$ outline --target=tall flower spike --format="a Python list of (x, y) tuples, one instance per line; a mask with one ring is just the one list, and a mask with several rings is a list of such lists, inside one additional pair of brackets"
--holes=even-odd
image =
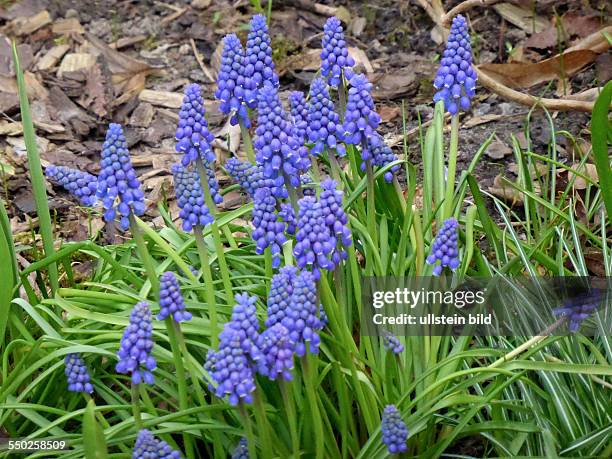
[(350, 57), (344, 35), (343, 29), (339, 19), (332, 16), (326, 22), (322, 41), (321, 64), (321, 74), (327, 79), (330, 86), (336, 88), (338, 87), (341, 81), (342, 73), (343, 69), (352, 68), (355, 64), (354, 60)]
[(372, 85), (364, 74), (353, 75), (349, 81), (351, 86), (348, 92), (348, 97), (344, 122), (344, 134), (345, 144), (361, 145), (363, 162), (373, 159), (370, 149), (378, 146), (381, 137), (375, 132), (381, 121), (381, 119), (375, 109), (374, 102), (371, 95)]
[(352, 245), (352, 238), (350, 229), (348, 227), (348, 218), (343, 209), (343, 192), (336, 189), (337, 183), (331, 179), (327, 179), (321, 182), (321, 190), (320, 198), (321, 210), (326, 224), (332, 235), (335, 235), (336, 241), (335, 247), (332, 256), (332, 260), (336, 266), (343, 260), (347, 258), (347, 254), (345, 248)]
[(317, 301), (317, 289), (314, 276), (308, 271), (301, 271), (296, 277), (290, 302), (281, 323), (289, 332), (289, 336), (295, 347), (295, 352), (298, 357), (303, 357), (306, 353), (306, 343), (309, 343), (309, 352), (313, 354), (317, 354), (319, 350), (320, 339), (318, 332), (324, 327), (318, 316), (320, 305)]
[(583, 321), (593, 314), (602, 303), (605, 292), (599, 289), (592, 289), (591, 291), (569, 298), (565, 301), (564, 305), (553, 310), (553, 315), (557, 317), (562, 316), (568, 316), (568, 329), (570, 333), (574, 333), (578, 331)]
[[(398, 159), (389, 146), (378, 136), (379, 138), (376, 146), (370, 146), (373, 166), (383, 167), (390, 163), (395, 161)], [(393, 180), (394, 174), (400, 169), (400, 165), (395, 165), (384, 174), (384, 179), (389, 183)]]
[(132, 455), (132, 459), (180, 459), (181, 455), (180, 452), (174, 450), (164, 441), (155, 438), (151, 432), (145, 428), (139, 431)]
[(224, 37), (223, 41), (224, 45), (221, 57), (221, 65), (218, 76), (217, 87), (214, 97), (220, 101), (220, 105), (219, 110), (225, 114), (231, 114), (231, 120), (232, 125), (238, 124), (239, 119), (243, 121), (246, 127), (250, 127), (250, 123), (248, 115), (247, 103), (252, 104), (254, 100), (254, 92), (255, 88), (253, 79), (244, 77), (245, 65), (245, 57), (243, 48), (238, 37), (234, 34), (229, 34)]
[(265, 177), (262, 166), (258, 164), (254, 165), (247, 162), (240, 161), (236, 158), (230, 158), (226, 161), (225, 168), (228, 173), (240, 186), (244, 190), (253, 198), (256, 192), (260, 188), (270, 188), (275, 196), (283, 198), (287, 196), (287, 190), (282, 183), (280, 189), (276, 189), (274, 180)]
[(298, 272), (296, 268), (292, 266), (285, 266), (279, 270), (279, 272), (272, 277), (267, 303), (267, 313), (268, 317), (264, 325), (269, 328), (282, 321), (290, 304), (291, 298), (293, 291), (293, 286)]
[(311, 154), (318, 155), (323, 152), (326, 148), (335, 150), (340, 157), (345, 155), (345, 146), (337, 141), (343, 141), (343, 127), (340, 121), (339, 115), (335, 112), (334, 105), (330, 97), (325, 80), (318, 78), (311, 83), (307, 121), (307, 133), (309, 142), (315, 143)]
[(242, 437), (232, 452), (231, 459), (250, 459), (250, 454), (249, 456), (247, 437)]
[(202, 225), (203, 227), (213, 222), (213, 218), (206, 204), (200, 182), (198, 173), (194, 170), (189, 170), (178, 164), (172, 167), (174, 182), (175, 192), (180, 210), (179, 215), (183, 222), (182, 224), (184, 231), (190, 232), (196, 224)]
[(252, 393), (255, 389), (254, 370), (243, 347), (240, 333), (232, 328), (231, 323), (227, 323), (220, 335), (219, 351), (210, 350), (204, 367), (212, 379), (209, 389), (214, 390), (216, 396), (220, 398), (228, 396), (230, 405), (236, 405), (240, 402), (252, 403)]
[(290, 93), (289, 98), (292, 119), (295, 130), (295, 136), (299, 144), (302, 145), (305, 143), (307, 132), (307, 120), (308, 112), (307, 103), (303, 92), (299, 91), (294, 91)]
[(296, 244), (294, 250), (297, 266), (300, 268), (311, 267), (316, 280), (320, 278), (320, 269), (333, 270), (335, 266), (332, 260), (332, 255), (336, 246), (335, 236), (331, 233), (329, 228), (326, 223), (320, 203), (315, 198), (307, 196), (299, 200), (299, 209), (298, 228), (296, 236)]
[(255, 192), (253, 211), (253, 222), (254, 228), (252, 236), (256, 243), (256, 253), (263, 254), (266, 248), (269, 246), (272, 254), (272, 264), (276, 269), (280, 264), (281, 245), (287, 240), (284, 234), (286, 226), (284, 222), (278, 220), (278, 215), (276, 211), (276, 200), (269, 188), (260, 188)]
[(96, 195), (97, 187), (97, 178), (91, 174), (63, 166), (58, 166), (50, 165), (45, 170), (46, 177), (52, 182), (61, 186), (73, 196), (77, 198), (83, 206), (95, 206), (97, 199)]
[(171, 272), (166, 272), (161, 276), (160, 283), (160, 291), (159, 296), (160, 312), (157, 317), (158, 320), (164, 320), (166, 317), (171, 316), (175, 322), (187, 321), (192, 318), (192, 314), (185, 310), (185, 305), (176, 276)]
[(429, 257), (427, 259), (427, 264), (434, 264), (440, 261), (440, 264), (435, 266), (432, 273), (436, 276), (441, 275), (443, 267), (448, 267), (453, 270), (459, 266), (458, 237), (458, 223), (456, 219), (451, 217), (444, 221), (442, 227), (439, 231), (433, 243)]
[(242, 348), (250, 360), (254, 362), (260, 359), (260, 353), (257, 344), (259, 340), (259, 323), (256, 314), (256, 297), (244, 293), (235, 295), (236, 304), (233, 309), (231, 319), (228, 326), (239, 334)]
[(434, 80), (434, 86), (437, 91), (434, 96), (434, 102), (442, 100), (447, 111), (452, 115), (457, 114), (459, 110), (468, 110), (470, 106), (470, 101), (474, 97), (477, 75), (472, 64), (472, 55), (470, 43), (470, 36), (465, 18), (461, 14), (453, 18), (447, 45), (440, 63), (440, 67)]
[(179, 119), (176, 134), (176, 151), (183, 155), (181, 161), (184, 167), (194, 162), (200, 157), (202, 161), (212, 163), (216, 158), (211, 146), (214, 137), (208, 128), (208, 123), (205, 117), (205, 110), (201, 93), (201, 87), (197, 84), (189, 84), (185, 90), (182, 104), (179, 114)]
[[(250, 24), (250, 31), (247, 38), (246, 47), (246, 55), (244, 71), (245, 78), (249, 79), (253, 82), (256, 89), (262, 88), (265, 82), (269, 82), (277, 88), (279, 84), (279, 81), (272, 58), (272, 53), (271, 40), (268, 31), (268, 29), (265, 15), (258, 14), (252, 17)], [(254, 108), (254, 103), (249, 108)]]
[(404, 347), (396, 336), (386, 331), (383, 335), (383, 342), (386, 349), (389, 350), (395, 354), (399, 354), (404, 351)]
[(273, 179), (277, 189), (281, 187), (285, 176), (289, 179), (290, 185), (297, 188), (300, 184), (299, 173), (305, 171), (310, 165), (307, 148), (299, 145), (294, 136), (293, 126), (282, 106), (276, 88), (267, 81), (258, 93), (258, 122), (254, 144), (257, 162), (262, 165), (265, 177)]
[(290, 338), (288, 329), (280, 323), (277, 323), (264, 331), (259, 338), (258, 347), (261, 353), (261, 358), (258, 363), (258, 372), (272, 380), (281, 377), (287, 381), (292, 381), (292, 376), (291, 371), (294, 367), (293, 357), (294, 353), (294, 346)]
[(132, 384), (139, 384), (143, 382), (147, 384), (153, 384), (154, 378), (152, 372), (156, 367), (156, 361), (151, 355), (153, 344), (152, 332), (153, 328), (152, 323), (152, 315), (149, 307), (146, 302), (139, 302), (134, 307), (129, 319), (129, 323), (123, 335), (118, 353), (119, 361), (116, 366), (116, 372), (124, 374), (131, 374)]
[(93, 387), (90, 381), (90, 376), (84, 361), (78, 354), (72, 353), (65, 356), (65, 374), (67, 378), (68, 386), (68, 390), (74, 392), (82, 392), (91, 394), (93, 391)]
[(387, 405), (383, 413), (381, 427), (382, 441), (387, 447), (389, 454), (396, 454), (404, 452), (408, 449), (407, 448), (406, 442), (408, 434), (408, 430), (401, 417), (400, 413), (394, 405)]
[(127, 143), (123, 133), (122, 127), (118, 124), (111, 123), (107, 132), (106, 139), (102, 147), (101, 158), (101, 170), (98, 178), (97, 189), (97, 196), (101, 199), (105, 209), (104, 220), (108, 222), (114, 220), (119, 212), (120, 218), (120, 227), (125, 231), (129, 226), (129, 217), (130, 213), (139, 216), (145, 212), (144, 196), (132, 165), (127, 147)]

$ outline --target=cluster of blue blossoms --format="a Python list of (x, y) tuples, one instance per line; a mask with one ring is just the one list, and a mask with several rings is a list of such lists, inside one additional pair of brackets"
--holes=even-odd
[(321, 63), (321, 74), (327, 79), (330, 86), (336, 88), (340, 85), (343, 71), (349, 70), (347, 77), (351, 74), (350, 70), (355, 64), (354, 60), (350, 57), (346, 43), (342, 26), (338, 18), (334, 17), (330, 17), (324, 26), (324, 30), (322, 42)]
[(248, 443), (246, 437), (242, 437), (232, 452), (231, 459), (250, 459), (248, 448)]
[(407, 428), (401, 417), (401, 415), (397, 408), (393, 405), (387, 405), (384, 410), (382, 418), (381, 430), (382, 436), (382, 441), (387, 447), (389, 454), (398, 454), (406, 451), (407, 447), (406, 442), (408, 434)]
[(395, 354), (399, 354), (403, 352), (404, 348), (403, 344), (399, 341), (398, 337), (388, 332), (383, 334), (383, 341), (385, 348)]
[(142, 429), (139, 433), (132, 453), (132, 459), (181, 459), (181, 454), (177, 451), (173, 450), (167, 443), (154, 437), (150, 431), (146, 429)]
[(80, 355), (72, 353), (65, 356), (65, 374), (67, 379), (69, 391), (76, 392), (93, 393), (93, 387), (90, 381), (90, 376), (84, 361), (83, 360)]
[(603, 303), (605, 291), (593, 288), (589, 291), (581, 295), (577, 295), (566, 300), (564, 305), (553, 310), (553, 315), (558, 316), (566, 316), (568, 321), (568, 329), (570, 333), (574, 333), (578, 331), (583, 321), (593, 314)]
[(294, 128), (294, 135), (299, 144), (303, 145), (307, 138), (308, 118), (308, 105), (304, 93), (300, 91), (294, 91), (289, 94), (290, 111)]
[(97, 178), (91, 174), (63, 166), (56, 166), (50, 165), (45, 170), (45, 175), (53, 182), (61, 186), (73, 196), (77, 198), (85, 206), (94, 206), (97, 200), (96, 194), (97, 190)]
[(156, 318), (159, 320), (163, 320), (167, 317), (172, 317), (176, 323), (192, 319), (192, 314), (185, 310), (185, 305), (176, 276), (171, 272), (165, 272), (160, 279), (160, 290), (159, 297), (160, 311)]
[(119, 361), (116, 366), (116, 372), (124, 374), (131, 374), (132, 384), (138, 384), (142, 382), (153, 385), (154, 379), (152, 372), (157, 366), (156, 361), (151, 355), (153, 345), (152, 330), (153, 330), (151, 310), (146, 302), (139, 302), (134, 307), (130, 316), (128, 326), (125, 330), (121, 340), (120, 348), (117, 354)]
[(326, 149), (335, 150), (339, 156), (345, 156), (345, 151), (344, 145), (338, 142), (343, 140), (343, 127), (340, 121), (340, 117), (336, 112), (328, 91), (327, 85), (323, 79), (317, 78), (311, 83), (307, 120), (307, 130), (308, 140), (314, 144), (311, 153), (316, 156), (323, 152)]
[(282, 221), (278, 220), (278, 215), (276, 211), (276, 200), (269, 188), (259, 188), (255, 194), (253, 208), (253, 222), (254, 228), (252, 236), (256, 243), (256, 252), (261, 255), (266, 248), (270, 248), (272, 255), (272, 266), (276, 268), (280, 265), (280, 260), (281, 248), (286, 240), (285, 233), (286, 224)]
[(180, 209), (179, 216), (182, 220), (183, 230), (189, 232), (197, 225), (205, 226), (213, 222), (213, 218), (205, 202), (204, 196), (200, 182), (199, 175), (196, 171), (187, 169), (181, 165), (176, 164), (172, 168), (174, 179), (175, 192), (177, 199), (177, 203)]
[[(433, 271), (434, 276), (439, 276), (442, 272), (443, 268), (447, 267), (453, 270), (459, 266), (458, 237), (458, 223), (456, 219), (451, 217), (444, 221), (442, 226), (432, 244), (431, 253), (426, 260), (428, 264), (435, 264)], [(441, 264), (436, 264), (438, 260)]]

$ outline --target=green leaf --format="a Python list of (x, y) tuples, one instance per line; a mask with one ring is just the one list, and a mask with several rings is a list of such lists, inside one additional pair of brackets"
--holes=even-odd
[(610, 166), (610, 159), (608, 145), (608, 139), (612, 131), (608, 117), (609, 107), (612, 100), (612, 81), (609, 81), (604, 87), (596, 101), (593, 110), (591, 126), (592, 144), (595, 163), (598, 174), (601, 191), (608, 215), (612, 214), (612, 170)]
[(108, 458), (108, 452), (103, 432), (101, 428), (98, 424), (95, 417), (95, 405), (94, 401), (90, 399), (83, 417), (83, 429), (84, 451), (86, 459), (101, 459)]
[(0, 283), (3, 287), (0, 291), (0, 348), (4, 348), (4, 336), (9, 317), (10, 307), (14, 289), (17, 284), (17, 274), (16, 257), (14, 251), (14, 246), (7, 213), (4, 206), (4, 202), (0, 199), (0, 260), (6, 261), (0, 264)]

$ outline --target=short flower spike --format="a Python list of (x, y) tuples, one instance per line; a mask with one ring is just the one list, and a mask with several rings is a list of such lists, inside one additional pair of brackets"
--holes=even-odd
[(205, 163), (213, 163), (216, 158), (214, 153), (211, 147), (214, 137), (208, 128), (208, 123), (205, 117), (205, 110), (200, 86), (196, 84), (192, 84), (186, 87), (181, 108), (179, 114), (179, 119), (176, 134), (176, 151), (183, 155), (181, 160), (183, 167), (193, 163), (199, 158)]
[(339, 116), (336, 112), (328, 91), (327, 85), (323, 79), (317, 78), (311, 83), (307, 122), (307, 133), (309, 142), (314, 143), (311, 153), (317, 156), (326, 149), (335, 150), (339, 156), (345, 156), (345, 150), (344, 145), (338, 142), (343, 141), (343, 127)]
[(118, 124), (111, 123), (107, 132), (106, 139), (103, 145), (101, 155), (101, 170), (98, 178), (97, 189), (97, 197), (101, 199), (105, 210), (104, 221), (114, 221), (118, 213), (120, 217), (120, 228), (126, 230), (129, 226), (129, 215), (133, 214), (138, 216), (143, 215), (145, 210), (144, 195), (141, 189), (139, 181), (133, 168), (127, 148), (127, 144), (122, 127)]
[(213, 218), (206, 204), (199, 178), (199, 174), (194, 170), (189, 170), (181, 165), (174, 165), (172, 169), (174, 180), (175, 193), (180, 210), (179, 215), (183, 222), (182, 226), (185, 231), (191, 232), (194, 226), (199, 224), (203, 227), (213, 222)]
[(116, 372), (124, 374), (131, 374), (132, 384), (139, 384), (143, 382), (147, 384), (153, 384), (154, 380), (152, 372), (156, 367), (156, 360), (150, 355), (154, 344), (152, 334), (152, 315), (149, 307), (146, 302), (139, 302), (134, 307), (130, 316), (128, 326), (124, 332), (118, 353), (119, 361), (116, 366)]
[(82, 392), (90, 394), (93, 392), (93, 387), (90, 381), (89, 373), (84, 361), (83, 360), (80, 355), (73, 353), (65, 356), (65, 372), (68, 384), (68, 390), (74, 392)]
[(294, 358), (294, 345), (290, 338), (288, 329), (280, 323), (277, 323), (264, 331), (259, 337), (258, 346), (261, 354), (261, 358), (258, 362), (258, 372), (272, 380), (282, 377), (284, 380), (289, 381), (293, 378), (291, 372), (294, 367), (293, 356)]
[(146, 429), (142, 429), (139, 433), (132, 453), (132, 459), (181, 459), (181, 456), (180, 452), (174, 450), (165, 442), (155, 438), (151, 432)]
[(442, 273), (443, 268), (447, 267), (454, 271), (460, 264), (458, 248), (458, 223), (456, 219), (451, 217), (444, 221), (442, 227), (439, 231), (433, 243), (429, 257), (427, 259), (427, 264), (436, 264), (438, 260), (441, 263), (434, 266), (433, 273), (436, 277)]
[[(244, 74), (245, 78), (251, 80), (252, 85), (257, 89), (262, 88), (267, 81), (278, 88), (279, 81), (272, 58), (272, 53), (271, 40), (268, 31), (268, 29), (265, 15), (258, 14), (252, 17), (250, 24), (250, 31), (248, 35), (246, 45)], [(254, 108), (254, 102), (249, 108)]]
[(249, 459), (250, 457), (248, 449), (248, 443), (246, 437), (242, 437), (234, 449), (231, 454), (231, 459)]
[(280, 262), (281, 248), (286, 240), (285, 233), (286, 224), (282, 221), (279, 221), (279, 216), (276, 210), (276, 200), (269, 188), (259, 188), (255, 194), (253, 208), (253, 222), (254, 228), (252, 236), (256, 244), (256, 253), (263, 254), (266, 248), (270, 247), (272, 255), (272, 264), (275, 268), (280, 266)]
[(383, 342), (386, 349), (396, 354), (400, 354), (404, 349), (404, 347), (399, 340), (398, 337), (388, 332), (383, 334)]
[(279, 270), (279, 272), (272, 277), (267, 303), (267, 313), (268, 317), (265, 323), (266, 327), (270, 328), (276, 324), (281, 323), (286, 314), (287, 309), (289, 306), (293, 292), (293, 287), (298, 271), (294, 266), (285, 266)]
[(568, 328), (571, 333), (576, 333), (579, 329), (583, 321), (593, 314), (602, 303), (604, 297), (605, 291), (598, 289), (592, 289), (591, 291), (569, 298), (565, 301), (564, 305), (553, 310), (553, 315), (557, 317), (562, 316), (568, 316)]
[(60, 185), (73, 196), (77, 198), (82, 205), (90, 207), (95, 205), (97, 201), (96, 193), (97, 191), (97, 177), (91, 174), (63, 166), (58, 166), (50, 165), (45, 170), (46, 177), (52, 182)]
[(461, 110), (465, 111), (470, 108), (471, 100), (475, 94), (475, 87), (477, 79), (477, 75), (472, 63), (472, 55), (469, 32), (466, 21), (462, 15), (458, 15), (453, 19), (447, 45), (440, 63), (440, 67), (434, 80), (434, 86), (437, 91), (434, 96), (434, 102), (442, 100), (446, 109), (451, 115), (455, 115)]
[(299, 144), (303, 145), (307, 137), (307, 127), (308, 105), (303, 92), (299, 91), (294, 91), (289, 94), (290, 110), (294, 128), (295, 137)]
[(332, 15), (325, 24), (322, 42), (321, 63), (321, 75), (326, 78), (330, 86), (334, 88), (338, 87), (341, 81), (343, 70), (352, 68), (355, 64), (354, 60), (350, 57), (344, 35), (343, 29), (340, 20)]
[(192, 318), (192, 314), (185, 310), (185, 305), (176, 276), (171, 272), (166, 272), (161, 276), (160, 283), (160, 291), (159, 295), (160, 311), (157, 317), (158, 320), (163, 320), (167, 317), (172, 317), (176, 323), (189, 320)]
[[(375, 146), (371, 146), (370, 150), (371, 152), (373, 165), (380, 167), (383, 167), (390, 163), (397, 161), (397, 157), (386, 143), (379, 137), (378, 144)], [(399, 164), (394, 166), (389, 170), (385, 172), (384, 177), (385, 181), (389, 183), (392, 182), (395, 173), (399, 172), (400, 166)]]
[(387, 405), (383, 413), (381, 427), (382, 441), (387, 447), (389, 454), (398, 454), (406, 451), (407, 447), (406, 442), (408, 434), (408, 430), (401, 417), (400, 413), (394, 405)]
[(225, 166), (226, 170), (233, 180), (237, 182), (244, 191), (248, 193), (252, 199), (255, 195), (256, 191), (260, 188), (270, 188), (274, 196), (281, 198), (287, 197), (287, 190), (281, 182), (279, 189), (275, 187), (275, 181), (264, 176), (263, 167), (258, 164), (254, 165), (245, 161), (241, 161), (236, 158), (229, 158), (226, 162)]
[(350, 229), (348, 227), (348, 218), (343, 209), (343, 192), (337, 189), (337, 185), (335, 181), (331, 179), (322, 180), (321, 187), (322, 190), (319, 198), (321, 206), (321, 210), (326, 223), (331, 233), (336, 239), (335, 247), (332, 256), (333, 264), (337, 265), (347, 258), (346, 248), (352, 245), (352, 237)]

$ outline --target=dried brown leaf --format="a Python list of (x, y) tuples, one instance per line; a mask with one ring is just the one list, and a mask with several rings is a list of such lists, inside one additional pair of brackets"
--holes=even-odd
[(41, 59), (37, 62), (36, 67), (37, 70), (47, 70), (54, 67), (64, 55), (70, 50), (70, 46), (66, 44), (58, 45), (53, 47), (43, 55)]
[(485, 152), (486, 155), (493, 159), (502, 159), (506, 156), (510, 155), (512, 153), (512, 149), (506, 144), (497, 138), (492, 141)]
[(534, 16), (533, 8), (523, 7), (507, 3), (502, 3), (493, 6), (497, 13), (509, 22), (528, 33), (533, 33), (540, 32), (549, 27), (549, 23), (546, 18), (539, 16)]

